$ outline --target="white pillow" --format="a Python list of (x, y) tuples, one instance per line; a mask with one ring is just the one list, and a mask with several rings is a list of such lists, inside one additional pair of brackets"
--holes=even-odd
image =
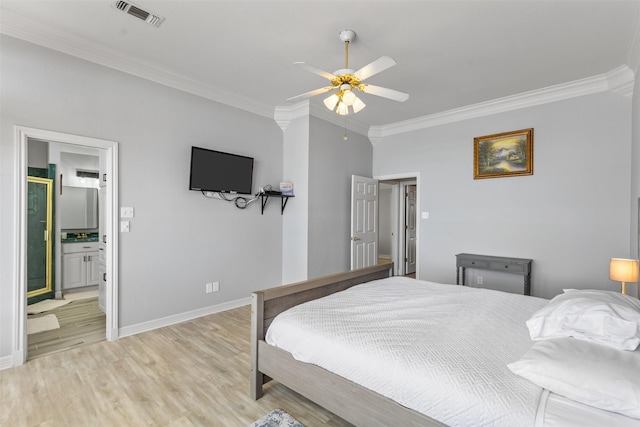
[(550, 391), (581, 403), (605, 410), (619, 413), (631, 417), (640, 419), (640, 349), (633, 351), (622, 351), (598, 344), (569, 338), (560, 338), (536, 342), (530, 350), (518, 361), (507, 365), (511, 371)]
[(554, 297), (546, 306), (535, 312), (526, 323), (529, 330), (531, 339), (535, 341), (553, 338), (570, 337), (599, 343), (619, 349), (630, 350), (635, 350), (640, 343), (640, 300), (617, 292), (596, 290), (565, 290), (565, 293)]

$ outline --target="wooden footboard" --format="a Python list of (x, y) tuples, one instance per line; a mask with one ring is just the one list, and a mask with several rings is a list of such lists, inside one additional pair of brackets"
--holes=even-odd
[(355, 285), (373, 280), (389, 277), (394, 264), (389, 263), (322, 277), (297, 283), (254, 292), (252, 298), (251, 350), (252, 354), (251, 379), (251, 395), (255, 400), (263, 395), (263, 384), (272, 378), (357, 426), (387, 426), (392, 425), (415, 426), (445, 426), (441, 423), (403, 406), (385, 397), (314, 365), (296, 361), (289, 353), (269, 345), (264, 340), (265, 333), (275, 316), (293, 306), (347, 289)]

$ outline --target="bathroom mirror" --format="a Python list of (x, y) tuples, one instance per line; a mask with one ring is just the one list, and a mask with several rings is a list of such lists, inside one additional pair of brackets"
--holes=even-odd
[(90, 188), (63, 186), (60, 198), (61, 210), (61, 229), (94, 229), (98, 228), (98, 190), (94, 188)]

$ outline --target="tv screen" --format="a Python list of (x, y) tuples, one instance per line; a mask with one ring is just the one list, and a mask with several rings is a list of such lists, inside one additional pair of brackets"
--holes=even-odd
[(252, 194), (253, 158), (234, 154), (221, 152), (197, 147), (192, 147), (191, 156), (190, 179), (189, 189), (193, 190), (229, 193)]

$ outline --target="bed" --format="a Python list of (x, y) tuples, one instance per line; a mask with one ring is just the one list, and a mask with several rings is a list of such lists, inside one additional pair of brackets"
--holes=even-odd
[[(639, 426), (640, 420), (629, 416), (635, 414), (634, 402), (622, 408), (625, 415), (592, 407), (552, 393), (519, 374), (514, 373), (516, 368), (527, 371), (532, 363), (524, 358), (532, 347), (525, 322), (533, 313), (545, 308), (549, 301), (537, 298), (401, 278), (390, 278), (391, 264), (365, 268), (256, 292), (252, 296), (252, 358), (251, 395), (255, 400), (262, 396), (264, 384), (273, 379), (308, 398), (357, 426), (529, 425), (534, 426), (577, 426), (595, 422), (599, 425)], [(363, 319), (356, 329), (364, 330), (364, 343), (357, 343), (341, 317), (346, 312)], [(477, 320), (469, 320), (464, 312), (469, 311), (462, 303), (464, 299), (490, 308)], [(394, 311), (402, 296), (408, 296), (412, 304), (402, 315)], [(458, 335), (463, 330), (464, 343), (448, 343), (447, 334)], [(430, 335), (421, 333), (432, 324), (437, 326)], [(544, 345), (565, 343), (559, 339), (544, 341)], [(318, 319), (317, 307), (330, 311)], [(637, 352), (616, 350), (625, 356), (635, 356)], [(418, 366), (431, 365), (426, 372), (418, 372)], [(448, 376), (456, 377), (456, 384), (448, 385)], [(429, 289), (430, 297), (421, 296), (422, 289)], [(479, 337), (481, 330), (489, 330), (487, 336)], [(429, 317), (419, 311), (428, 307)], [(396, 323), (401, 334), (393, 332)], [(377, 350), (387, 347), (389, 354)], [(517, 325), (502, 328), (503, 323)], [(336, 344), (328, 337), (338, 337)], [(395, 365), (400, 358), (405, 365)], [(635, 358), (628, 366), (635, 368)]]

